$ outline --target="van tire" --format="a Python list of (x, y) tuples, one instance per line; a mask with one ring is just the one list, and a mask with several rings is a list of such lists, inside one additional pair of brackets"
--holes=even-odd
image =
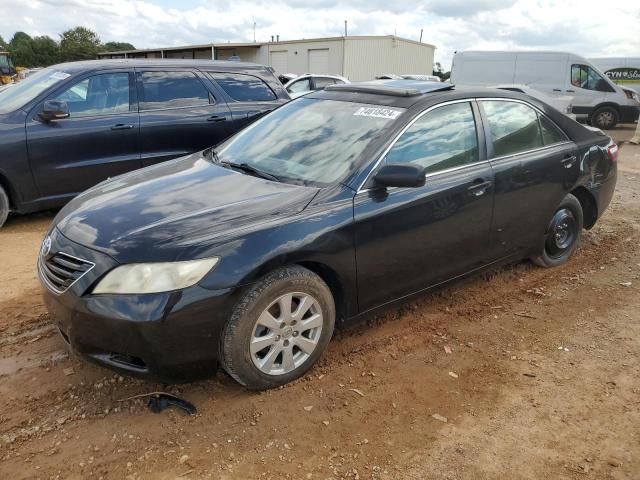
[(7, 194), (2, 186), (0, 186), (0, 229), (7, 220), (10, 209), (10, 204), (9, 199)]
[(604, 106), (595, 110), (592, 114), (590, 118), (590, 124), (595, 127), (605, 130), (612, 129), (616, 126), (619, 121), (620, 117), (618, 111), (614, 107), (610, 106)]

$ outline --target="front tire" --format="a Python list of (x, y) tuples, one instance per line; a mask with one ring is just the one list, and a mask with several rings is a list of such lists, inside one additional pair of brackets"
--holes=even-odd
[(8, 217), (10, 209), (10, 204), (8, 196), (2, 186), (0, 186), (0, 229), (4, 225)]
[(273, 271), (253, 286), (239, 302), (224, 329), (221, 340), (221, 365), (235, 380), (250, 389), (262, 390), (279, 386), (301, 377), (319, 358), (326, 348), (332, 336), (335, 323), (335, 304), (330, 289), (319, 276), (307, 269), (299, 266), (290, 266)]
[(619, 115), (618, 111), (614, 108), (609, 106), (605, 106), (597, 109), (592, 115), (590, 121), (591, 125), (595, 127), (599, 128), (603, 130), (612, 129), (616, 126), (619, 121)]
[(583, 211), (579, 201), (573, 194), (568, 194), (560, 204), (551, 219), (545, 233), (544, 244), (540, 254), (531, 258), (536, 265), (547, 268), (558, 266), (566, 262), (574, 254), (578, 247), (583, 225)]

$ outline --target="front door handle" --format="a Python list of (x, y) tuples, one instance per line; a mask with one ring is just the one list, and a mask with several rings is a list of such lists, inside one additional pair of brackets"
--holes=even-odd
[(553, 91), (556, 92), (561, 92), (561, 89), (554, 88)]
[(570, 155), (572, 156), (568, 156), (561, 160), (562, 165), (567, 169), (571, 168), (575, 163), (577, 161), (577, 157), (574, 155)]
[(214, 122), (221, 122), (226, 120), (226, 118), (225, 116), (213, 115), (209, 117), (208, 116), (207, 121)]
[(573, 93), (575, 93), (575, 90), (569, 89), (567, 89), (566, 92)]
[(111, 130), (117, 131), (115, 130), (129, 130), (134, 128), (135, 127), (131, 124), (117, 124), (113, 126), (112, 125)]
[(492, 181), (483, 181), (479, 180), (475, 182), (475, 183), (468, 187), (468, 192), (469, 190), (470, 195), (477, 197), (482, 196), (492, 184)]

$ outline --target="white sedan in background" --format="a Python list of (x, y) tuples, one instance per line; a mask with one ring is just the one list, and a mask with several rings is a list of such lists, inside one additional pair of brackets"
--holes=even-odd
[(304, 74), (287, 82), (284, 86), (292, 99), (306, 94), (312, 91), (321, 90), (328, 86), (338, 84), (345, 84), (350, 83), (349, 80), (343, 77), (331, 75), (311, 74)]

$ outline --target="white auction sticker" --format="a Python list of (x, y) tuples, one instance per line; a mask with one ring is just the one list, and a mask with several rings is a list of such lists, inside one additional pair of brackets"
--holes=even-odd
[(63, 80), (69, 77), (71, 75), (70, 74), (63, 72), (54, 72), (54, 73), (50, 75), (50, 78), (58, 80)]
[(387, 108), (375, 107), (360, 107), (353, 115), (357, 116), (374, 117), (378, 118), (395, 119), (403, 112), (396, 110)]

